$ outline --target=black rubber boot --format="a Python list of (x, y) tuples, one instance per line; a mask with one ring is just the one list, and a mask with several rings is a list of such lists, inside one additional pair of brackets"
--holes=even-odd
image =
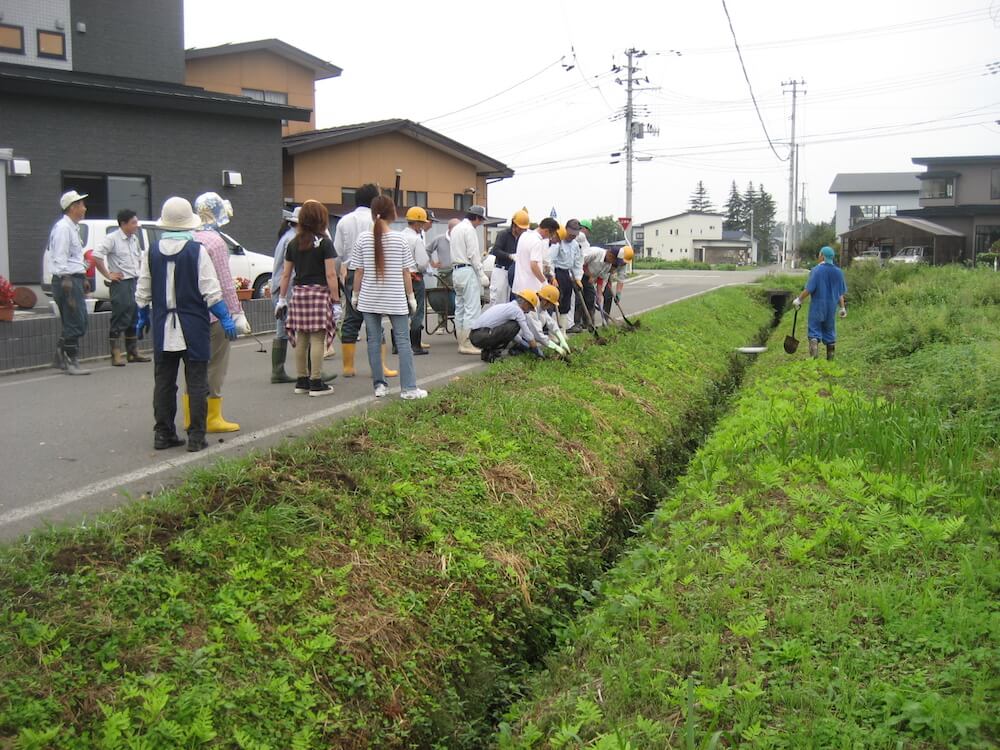
[(430, 353), (428, 349), (424, 348), (421, 341), (421, 330), (416, 331), (411, 331), (410, 336), (411, 348), (414, 355), (426, 355)]
[(826, 358), (828, 361), (834, 359), (835, 351), (835, 344), (826, 344)]
[(272, 364), (271, 383), (274, 384), (289, 383), (294, 382), (295, 379), (288, 375), (285, 370), (285, 362), (287, 357), (288, 343), (287, 339), (275, 338), (273, 341), (271, 355)]

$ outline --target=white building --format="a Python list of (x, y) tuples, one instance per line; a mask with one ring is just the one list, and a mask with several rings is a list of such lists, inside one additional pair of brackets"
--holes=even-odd
[(750, 239), (738, 233), (723, 232), (724, 214), (708, 212), (687, 211), (675, 215), (647, 222), (641, 225), (644, 251), (644, 256), (666, 260), (686, 260), (711, 263), (749, 262)]
[(835, 233), (839, 238), (846, 232), (868, 223), (896, 215), (898, 211), (920, 208), (919, 202), (920, 182), (918, 178), (919, 173), (908, 172), (904, 173), (838, 173), (828, 191), (836, 196), (836, 212)]

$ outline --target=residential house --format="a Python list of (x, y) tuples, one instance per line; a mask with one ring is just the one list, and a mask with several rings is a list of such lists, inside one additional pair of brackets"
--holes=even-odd
[(751, 263), (751, 244), (749, 236), (723, 230), (724, 214), (711, 212), (687, 211), (682, 213), (643, 223), (635, 229), (642, 232), (646, 257), (668, 260), (686, 260), (710, 263)]
[(987, 251), (992, 243), (1000, 239), (1000, 155), (973, 155), (974, 156), (926, 157), (913, 158), (913, 163), (926, 167), (926, 171), (919, 174), (920, 185), (919, 208), (900, 212), (904, 216), (926, 220), (960, 233), (965, 237), (962, 260), (973, 261), (976, 255)]
[(838, 173), (828, 191), (836, 196), (835, 230), (837, 237), (864, 224), (895, 215), (900, 210), (917, 208), (920, 186), (917, 173), (911, 172), (900, 173), (890, 172), (886, 173)]
[(144, 4), (140, 13), (129, 0), (7, 0), (0, 9), (0, 158), (7, 166), (0, 191), (0, 273), (19, 283), (41, 282), (42, 256), (50, 226), (60, 216), (59, 195), (72, 188), (87, 194), (90, 218), (112, 218), (123, 208), (135, 209), (142, 219), (156, 218), (163, 201), (174, 193), (190, 198), (211, 189), (230, 199), (236, 210), (231, 232), (250, 248), (266, 250), (272, 246), (282, 200), (282, 122), (310, 122), (309, 109), (186, 85), (183, 37), (183, 0), (163, 0)]

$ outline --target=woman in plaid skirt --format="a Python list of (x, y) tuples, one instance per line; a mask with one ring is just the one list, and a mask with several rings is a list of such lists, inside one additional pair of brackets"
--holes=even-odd
[[(340, 304), (335, 265), (336, 251), (327, 234), (328, 210), (318, 201), (308, 200), (300, 208), (297, 233), (288, 243), (278, 301), (275, 311), (276, 316), (281, 317), (287, 314), (285, 325), (289, 340), (295, 351), (297, 371), (294, 393), (321, 396), (332, 394), (334, 389), (322, 380), (322, 366), (324, 351), (332, 342), (335, 334), (333, 307)], [(293, 270), (295, 288), (290, 306), (286, 297)]]

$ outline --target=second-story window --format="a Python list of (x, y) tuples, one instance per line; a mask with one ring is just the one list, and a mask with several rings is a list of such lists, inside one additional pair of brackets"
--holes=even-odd
[(954, 195), (954, 178), (942, 178), (926, 179), (922, 181), (920, 197), (928, 199), (935, 199), (952, 198)]
[(995, 168), (991, 170), (991, 200), (1000, 200), (1000, 168)]
[(406, 191), (406, 206), (419, 206), (424, 208), (428, 208), (428, 195), (426, 191)]
[(24, 31), (23, 27), (14, 25), (0, 23), (0, 52), (20, 54), (24, 54), (25, 50), (24, 37)]
[(66, 46), (65, 33), (54, 31), (47, 31), (39, 29), (37, 32), (37, 53), (39, 57), (66, 60)]
[(473, 195), (467, 193), (463, 193), (461, 194), (453, 194), (454, 204), (454, 210), (459, 211), (467, 210), (472, 204)]

